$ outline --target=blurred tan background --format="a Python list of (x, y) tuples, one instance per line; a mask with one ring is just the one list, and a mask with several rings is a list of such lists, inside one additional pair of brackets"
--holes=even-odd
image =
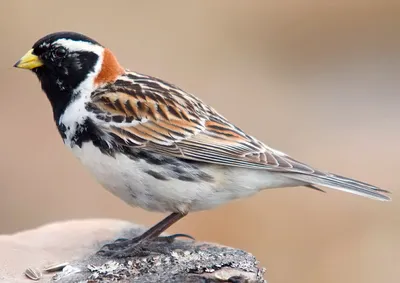
[(4, 1), (0, 10), (0, 98), (0, 233), (8, 233), (63, 219), (97, 217), (121, 218), (150, 226), (164, 216), (132, 208), (102, 189), (73, 156), (64, 147), (52, 120), (51, 108), (34, 75), (11, 67), (40, 37), (52, 31), (71, 30), (85, 33), (113, 50), (125, 67), (166, 79), (199, 96), (240, 127), (270, 145), (314, 166), (373, 183), (392, 190), (394, 202), (384, 203), (330, 190), (325, 194), (302, 188), (293, 188), (265, 191), (251, 198), (234, 202), (214, 210), (191, 214), (168, 231), (192, 234), (199, 240), (217, 242), (251, 251), (267, 268), (266, 279), (272, 283), (295, 282), (307, 283), (320, 282), (400, 282), (400, 173), (400, 110), (399, 80), (400, 70), (400, 1), (337, 1), (333, 4), (326, 1), (211, 1), (174, 1), (168, 2), (112, 1)]

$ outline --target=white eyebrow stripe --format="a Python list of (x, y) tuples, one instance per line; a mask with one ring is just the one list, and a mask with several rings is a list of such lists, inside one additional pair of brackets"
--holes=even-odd
[(79, 41), (68, 39), (61, 38), (63, 39), (59, 39), (56, 41), (54, 43), (62, 46), (66, 48), (70, 51), (74, 52), (78, 51), (82, 51), (93, 52), (99, 55), (103, 54), (104, 49), (102, 46), (96, 45), (92, 43), (84, 41)]

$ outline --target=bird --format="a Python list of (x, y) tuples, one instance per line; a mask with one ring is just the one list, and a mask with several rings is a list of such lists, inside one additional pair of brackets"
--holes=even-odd
[(157, 212), (169, 213), (167, 217), (134, 239), (120, 239), (101, 248), (98, 254), (115, 257), (139, 256), (153, 252), (157, 243), (172, 243), (176, 237), (191, 237), (184, 234), (160, 236), (165, 230), (191, 212), (211, 209), (233, 200), (248, 197), (268, 188), (307, 187), (318, 190), (325, 187), (347, 192), (382, 201), (389, 201), (388, 191), (366, 183), (314, 168), (266, 145), (230, 122), (213, 108), (194, 95), (162, 79), (132, 71), (123, 67), (111, 50), (86, 35), (70, 31), (62, 31), (49, 34), (39, 39), (13, 67), (30, 70), (36, 75), (51, 105), (56, 126), (65, 145), (94, 176), (104, 188), (130, 205)]

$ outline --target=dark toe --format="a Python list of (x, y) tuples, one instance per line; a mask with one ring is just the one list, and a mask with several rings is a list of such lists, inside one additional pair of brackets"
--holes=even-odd
[(132, 245), (125, 247), (127, 248), (110, 250), (109, 249), (105, 250), (103, 249), (97, 252), (98, 255), (107, 257), (116, 258), (140, 257), (147, 256), (151, 254), (169, 254), (171, 251), (170, 245), (164, 244), (158, 241), (139, 241), (141, 242), (130, 244)]
[(155, 239), (154, 241), (161, 242), (173, 243), (176, 238), (187, 238), (192, 240), (196, 240), (191, 236), (186, 234), (172, 234), (174, 235), (165, 236), (161, 236)]
[(123, 238), (119, 238), (115, 240), (114, 243), (119, 243), (124, 242), (129, 240), (131, 239)]
[(123, 239), (121, 238), (119, 239), (118, 239), (112, 243), (106, 244), (103, 246), (102, 247), (100, 251), (103, 250), (107, 250), (111, 251), (116, 250), (123, 249), (127, 247), (132, 244), (131, 240), (127, 239)]

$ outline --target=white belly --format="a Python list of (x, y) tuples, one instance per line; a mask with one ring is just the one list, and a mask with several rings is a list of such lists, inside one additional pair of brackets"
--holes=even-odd
[[(72, 151), (106, 189), (132, 206), (137, 206), (149, 210), (163, 212), (185, 212), (208, 209), (231, 200), (248, 196), (264, 188), (279, 187), (290, 185), (287, 179), (263, 170), (253, 170), (234, 167), (227, 167), (216, 165), (209, 165), (199, 164), (196, 170), (191, 169), (190, 163), (186, 168), (183, 161), (179, 170), (172, 171), (168, 166), (153, 164), (143, 159), (133, 159), (121, 154), (117, 154), (113, 157), (102, 153), (92, 142), (85, 142), (81, 147), (73, 146)], [(177, 174), (185, 170), (185, 176), (194, 176), (189, 180), (185, 179), (181, 180)], [(202, 178), (197, 178), (200, 169)]]

